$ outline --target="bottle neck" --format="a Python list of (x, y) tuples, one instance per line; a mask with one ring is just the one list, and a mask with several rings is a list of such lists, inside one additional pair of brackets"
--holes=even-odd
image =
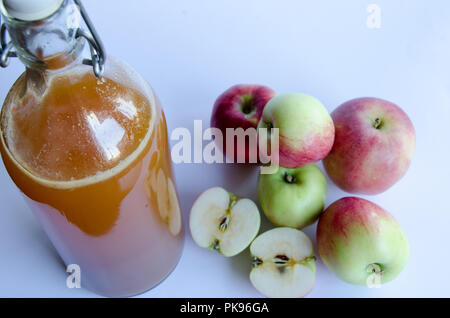
[(80, 11), (72, 0), (65, 0), (59, 9), (47, 18), (37, 21), (26, 21), (18, 20), (8, 15), (3, 6), (1, 9), (2, 17), (16, 52), (18, 56), (27, 68), (40, 71), (60, 69), (78, 60), (83, 50), (84, 42), (82, 38), (77, 37), (77, 31), (80, 27), (81, 21)]

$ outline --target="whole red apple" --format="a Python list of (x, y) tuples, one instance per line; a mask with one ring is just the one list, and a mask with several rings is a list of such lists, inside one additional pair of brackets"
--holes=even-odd
[(415, 131), (412, 123), (406, 113), (398, 106), (388, 101), (376, 98), (357, 98), (349, 101), (339, 106), (331, 115), (333, 119), (335, 128), (335, 140), (332, 150), (323, 161), (325, 169), (331, 179), (342, 189), (350, 193), (369, 194), (377, 194), (385, 191), (398, 181), (407, 171), (415, 149)]
[(242, 84), (233, 86), (220, 95), (215, 102), (210, 123), (211, 127), (220, 129), (223, 135), (222, 152), (235, 163), (239, 162), (238, 158), (243, 158), (245, 163), (250, 163), (250, 150), (256, 155), (255, 159), (258, 159), (257, 149), (250, 149), (251, 145), (249, 138), (254, 138), (255, 147), (257, 147), (256, 134), (246, 138), (245, 147), (238, 147), (238, 138), (234, 136), (234, 155), (227, 154), (227, 146), (226, 129), (231, 128), (236, 129), (241, 127), (244, 131), (250, 128), (255, 128), (255, 133), (259, 121), (262, 115), (264, 108), (268, 101), (276, 95), (275, 91), (268, 87), (260, 85), (253, 85)]

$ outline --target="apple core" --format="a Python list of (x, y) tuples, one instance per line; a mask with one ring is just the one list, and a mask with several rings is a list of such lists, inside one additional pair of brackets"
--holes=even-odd
[(255, 111), (255, 107), (253, 101), (253, 96), (251, 95), (243, 95), (241, 101), (241, 109), (244, 114), (248, 115), (254, 112)]

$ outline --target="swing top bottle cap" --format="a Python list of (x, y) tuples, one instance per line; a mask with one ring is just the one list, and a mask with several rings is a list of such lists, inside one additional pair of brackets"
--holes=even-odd
[(30, 21), (41, 20), (49, 16), (59, 9), (62, 4), (65, 0), (1, 0), (9, 16), (19, 20)]

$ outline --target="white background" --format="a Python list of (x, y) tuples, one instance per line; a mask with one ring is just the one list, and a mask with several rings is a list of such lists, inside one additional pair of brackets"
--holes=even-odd
[[(417, 150), (408, 174), (387, 192), (368, 198), (391, 212), (400, 223), (409, 237), (411, 253), (408, 265), (397, 279), (379, 289), (353, 286), (340, 281), (318, 260), (316, 285), (309, 297), (428, 297), (450, 296), (450, 209), (447, 203), (449, 197), (450, 115), (450, 1), (401, 0), (367, 1), (207, 0), (125, 0), (97, 0), (84, 2), (110, 54), (126, 60), (150, 82), (162, 101), (168, 120), (169, 132), (176, 127), (188, 127), (192, 132), (194, 119), (202, 119), (207, 126), (215, 98), (231, 85), (239, 83), (255, 83), (268, 85), (280, 93), (302, 92), (314, 95), (322, 101), (330, 111), (348, 99), (364, 96), (381, 97), (397, 103), (408, 113), (416, 128)], [(2, 166), (0, 172), (0, 296), (80, 297), (96, 295), (84, 289), (68, 289), (65, 284), (66, 274), (53, 247), (25, 204)], [(260, 297), (249, 281), (250, 257), (247, 250), (231, 260), (195, 246), (186, 227), (185, 249), (178, 267), (164, 282), (140, 297)], [(256, 200), (256, 169), (227, 165), (182, 164), (174, 165), (185, 225), (195, 197), (206, 188), (218, 185)], [(24, 67), (15, 59), (8, 68), (0, 71), (0, 100), (4, 99), (8, 90)], [(376, 2), (382, 10), (381, 29), (369, 29), (366, 24), (368, 3)], [(327, 205), (346, 194), (329, 182)], [(315, 242), (315, 225), (304, 230)], [(264, 217), (263, 229), (270, 227)]]

